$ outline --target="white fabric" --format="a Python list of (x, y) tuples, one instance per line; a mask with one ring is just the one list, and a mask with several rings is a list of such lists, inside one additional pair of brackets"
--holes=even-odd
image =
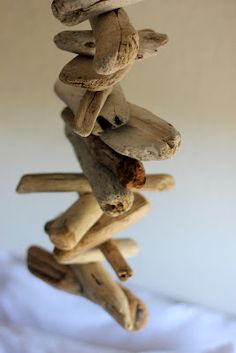
[(136, 293), (147, 303), (150, 313), (149, 323), (146, 329), (137, 333), (128, 333), (121, 328), (99, 307), (81, 298), (60, 292), (48, 286), (30, 275), (25, 267), (24, 262), (6, 253), (0, 252), (0, 353), (129, 353), (134, 352), (145, 353), (236, 353), (236, 320), (193, 305), (170, 301), (152, 293), (135, 288)]

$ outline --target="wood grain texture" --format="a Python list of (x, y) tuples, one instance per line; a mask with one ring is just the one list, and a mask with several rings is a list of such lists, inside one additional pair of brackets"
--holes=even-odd
[(62, 23), (66, 25), (71, 26), (76, 25), (94, 16), (116, 9), (121, 8), (125, 6), (135, 4), (141, 0), (54, 0), (52, 3), (52, 11), (55, 17)]
[(96, 223), (103, 213), (92, 192), (87, 194), (82, 194), (78, 200), (64, 212), (54, 220), (47, 223), (45, 229), (50, 238), (51, 242), (58, 248), (64, 250), (69, 250), (74, 248), (79, 242), (89, 229)]
[[(56, 260), (60, 263), (69, 265), (70, 264), (84, 264), (94, 262), (101, 262), (106, 260), (106, 259), (99, 247), (95, 247), (95, 248), (80, 254), (76, 257), (71, 260), (63, 261), (55, 256)], [(134, 256), (139, 252), (139, 248), (137, 243), (132, 239), (126, 238), (121, 238), (123, 239), (118, 239), (114, 240), (114, 241), (120, 252), (124, 258), (128, 258)]]
[[(67, 85), (58, 80), (55, 85), (55, 92), (60, 99), (71, 109), (74, 114), (79, 116), (81, 121), (88, 114), (89, 116), (93, 115), (97, 119), (92, 132), (96, 135), (100, 135), (104, 130), (109, 129), (114, 129), (119, 127), (127, 123), (129, 119), (130, 115), (129, 105), (125, 98), (123, 91), (119, 84), (116, 85), (110, 89), (99, 92), (90, 92), (90, 94), (102, 97), (102, 101), (100, 99), (99, 105), (94, 108), (93, 110), (93, 106), (86, 109), (84, 104), (81, 104), (84, 96), (86, 92), (86, 90), (80, 87), (76, 87)], [(73, 129), (78, 133), (79, 133), (78, 129), (73, 125)], [(109, 94), (106, 100), (103, 98)], [(83, 110), (83, 114), (81, 115), (81, 110)], [(104, 105), (103, 102), (105, 100)]]
[[(24, 175), (19, 182), (16, 192), (21, 193), (27, 193), (50, 192), (72, 192), (85, 193), (92, 192), (92, 189), (88, 181), (84, 174), (78, 173), (48, 173), (44, 174), (36, 174)], [(172, 189), (175, 185), (175, 181), (172, 175), (165, 174), (146, 174), (146, 182), (142, 187), (141, 191), (150, 192), (157, 192), (168, 191)], [(131, 191), (137, 191), (137, 188), (132, 188)]]
[(58, 261), (62, 262), (73, 261), (78, 255), (95, 247), (101, 244), (110, 239), (116, 234), (120, 232), (133, 224), (137, 222), (146, 215), (149, 210), (149, 203), (143, 196), (139, 194), (135, 194), (135, 198), (134, 203), (132, 207), (129, 211), (122, 215), (117, 217), (111, 217), (104, 215), (100, 218), (98, 222), (91, 228), (81, 240), (79, 244), (75, 248), (70, 251), (62, 251), (55, 248), (55, 255)]
[[(94, 57), (96, 50), (96, 43), (93, 31), (89, 30), (84, 31), (63, 31), (57, 34), (54, 38), (54, 42), (59, 49), (67, 51), (73, 53), (86, 56)], [(143, 29), (138, 31), (139, 41), (139, 46), (137, 55), (134, 60), (140, 60), (149, 58), (157, 55), (159, 48), (164, 45), (168, 43), (168, 36), (165, 34), (159, 33), (151, 29)]]
[(59, 76), (59, 79), (66, 84), (74, 86), (79, 87), (85, 88), (91, 91), (100, 91), (105, 90), (116, 84), (123, 79), (130, 69), (132, 65), (128, 65), (124, 68), (112, 74), (106, 75), (100, 75), (94, 70), (93, 63), (93, 58), (89, 57), (81, 56), (77, 56), (64, 66)]
[(134, 331), (140, 329), (145, 325), (148, 313), (142, 302), (132, 293), (124, 287), (113, 281), (111, 277), (99, 263), (94, 263), (83, 265), (75, 265), (69, 266), (58, 264), (51, 254), (44, 250), (38, 247), (32, 247), (28, 250), (27, 259), (27, 264), (31, 273), (53, 287), (88, 299), (104, 308), (123, 328), (129, 331)]
[(107, 130), (99, 136), (103, 141), (114, 150), (119, 153), (142, 161), (159, 160), (164, 160), (173, 156), (177, 151), (180, 145), (181, 139), (180, 133), (169, 123), (158, 117), (145, 109), (133, 104), (130, 104), (130, 118), (127, 124), (115, 130)]
[(137, 32), (132, 25), (127, 14), (124, 9), (120, 8), (94, 17), (89, 20), (95, 37), (96, 47), (94, 58), (94, 69), (98, 74), (109, 75), (114, 73), (122, 69), (133, 62), (137, 56), (139, 45), (139, 37)]
[(134, 198), (132, 192), (122, 186), (117, 177), (111, 170), (94, 158), (89, 149), (86, 142), (86, 139), (79, 136), (72, 131), (68, 122), (68, 119), (71, 115), (64, 111), (63, 114), (63, 118), (66, 122), (66, 134), (74, 149), (76, 156), (80, 163), (84, 173), (88, 179), (97, 200), (103, 212), (111, 216), (117, 216), (129, 210), (132, 206)]
[(114, 240), (111, 239), (107, 241), (100, 245), (100, 248), (103, 254), (114, 270), (118, 277), (121, 281), (125, 281), (129, 279), (129, 278), (133, 276), (133, 271), (120, 251), (119, 248)]

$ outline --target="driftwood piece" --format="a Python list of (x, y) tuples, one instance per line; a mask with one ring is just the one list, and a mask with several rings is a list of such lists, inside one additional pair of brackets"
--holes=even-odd
[(173, 156), (178, 149), (181, 141), (180, 133), (170, 124), (147, 110), (133, 104), (130, 104), (130, 118), (127, 124), (115, 130), (110, 130), (108, 129), (100, 135), (101, 140), (104, 142), (114, 150), (119, 153), (142, 161), (159, 160), (164, 160)]
[(82, 87), (87, 89), (91, 91), (100, 91), (105, 90), (116, 84), (123, 79), (130, 69), (132, 65), (128, 65), (124, 68), (112, 74), (108, 75), (100, 75), (96, 73), (93, 67), (93, 58), (89, 57), (81, 56), (77, 56), (64, 66), (59, 76), (59, 79), (66, 84), (78, 87)]
[(139, 2), (141, 0), (54, 0), (52, 3), (52, 10), (55, 17), (61, 22), (66, 25), (71, 26), (78, 24), (94, 16), (116, 9)]
[(80, 101), (78, 110), (75, 114), (73, 128), (75, 132), (81, 136), (85, 137), (90, 135), (94, 129), (97, 118), (100, 112), (103, 107), (106, 100), (111, 91), (109, 88), (105, 90), (96, 92), (92, 92), (87, 90)]
[(116, 273), (118, 277), (121, 281), (125, 281), (133, 275), (133, 271), (120, 251), (119, 248), (114, 240), (110, 239), (102, 244), (100, 246), (101, 251)]
[[(84, 104), (82, 106), (82, 99), (87, 90), (80, 87), (69, 86), (58, 80), (55, 85), (55, 91), (57, 95), (72, 111), (76, 115), (80, 114), (83, 107), (83, 114), (81, 120), (87, 115), (90, 116), (92, 115), (97, 118), (93, 131), (93, 134), (99, 135), (108, 128), (114, 129), (126, 124), (129, 119), (130, 113), (129, 109), (129, 105), (126, 100), (122, 89), (119, 84), (116, 85), (111, 89), (106, 90), (98, 92), (89, 92), (91, 96), (93, 93), (96, 97), (94, 103), (97, 104), (98, 97), (102, 98), (99, 102), (98, 108), (87, 111)], [(110, 92), (105, 102), (102, 107), (103, 101), (109, 92)], [(73, 125), (73, 129), (77, 132), (75, 128)]]
[(89, 229), (95, 224), (102, 215), (102, 211), (95, 198), (91, 192), (87, 194), (82, 194), (78, 200), (62, 214), (58, 217), (52, 221), (48, 222), (45, 229), (51, 240), (54, 245), (58, 248), (64, 250), (70, 250), (74, 248), (82, 238)]
[[(71, 143), (74, 149), (76, 155), (86, 176), (88, 179), (93, 191), (96, 198), (102, 210), (107, 214), (111, 216), (116, 216), (125, 212), (129, 210), (132, 206), (134, 198), (132, 192), (127, 189), (120, 184), (116, 175), (114, 175), (110, 169), (103, 165), (92, 156), (85, 141), (85, 139), (74, 133), (71, 129), (67, 123), (66, 131), (66, 135)], [(63, 119), (67, 120), (68, 114), (64, 111)]]
[(110, 276), (99, 263), (94, 263), (83, 265), (66, 266), (57, 263), (53, 256), (43, 249), (36, 247), (32, 247), (28, 250), (27, 261), (28, 267), (31, 273), (48, 284), (56, 288), (73, 294), (82, 296), (101, 306), (126, 330), (133, 331), (140, 329), (145, 325), (147, 317), (147, 311), (143, 303), (137, 298), (126, 288), (114, 282)]
[[(36, 174), (24, 175), (19, 182), (16, 191), (19, 193), (26, 193), (49, 192), (72, 192), (85, 193), (92, 192), (92, 189), (87, 179), (84, 174), (76, 173), (51, 173), (49, 174)], [(146, 174), (146, 182), (143, 186), (141, 190), (147, 192), (167, 191), (172, 189), (175, 185), (175, 181), (172, 175), (165, 174)], [(134, 187), (131, 191), (137, 191)]]
[[(138, 189), (142, 188), (146, 181), (145, 170), (143, 164), (139, 161), (135, 159), (121, 155), (122, 154), (117, 153), (100, 140), (100, 138), (92, 135), (82, 140), (86, 145), (89, 152), (92, 158), (103, 166), (107, 168), (117, 177), (119, 182), (123, 187), (128, 188), (133, 188)], [(65, 122), (73, 129), (73, 114), (71, 110), (66, 107), (62, 114)]]
[(137, 55), (136, 60), (140, 60), (149, 58), (154, 56), (158, 54), (157, 53), (159, 48), (160, 47), (164, 45), (167, 44), (168, 40), (168, 36), (165, 34), (160, 33), (153, 31), (155, 30), (147, 29), (143, 29), (138, 32), (139, 34), (139, 41), (140, 45), (139, 46), (139, 50)]
[(96, 48), (94, 59), (94, 69), (99, 74), (105, 75), (112, 74), (130, 64), (134, 61), (137, 55), (139, 46), (139, 37), (137, 32), (132, 25), (127, 14), (123, 8), (122, 8), (93, 17), (89, 20), (92, 27), (95, 38)]
[[(105, 258), (101, 250), (97, 247), (85, 252), (80, 254), (76, 257), (71, 260), (65, 261), (64, 262), (59, 259), (61, 258), (56, 258), (59, 263), (68, 265), (71, 264), (84, 264), (94, 262), (101, 262), (105, 260)], [(124, 258), (128, 258), (134, 256), (138, 253), (139, 249), (138, 245), (134, 240), (126, 238), (125, 238), (115, 240), (114, 241), (120, 252)]]
[(102, 244), (103, 243), (112, 238), (113, 235), (122, 231), (133, 224), (146, 215), (149, 210), (149, 203), (143, 196), (139, 194), (135, 194), (135, 198), (134, 203), (132, 207), (129, 211), (122, 215), (115, 218), (104, 215), (100, 218), (98, 222), (91, 228), (81, 240), (79, 244), (73, 249), (69, 251), (62, 251), (55, 248), (55, 255), (59, 262), (65, 263), (63, 262), (73, 261), (76, 257), (84, 252)]
[[(96, 44), (94, 35), (92, 30), (88, 30), (84, 31), (63, 31), (57, 34), (54, 38), (54, 42), (59, 49), (67, 51), (72, 53), (81, 55), (94, 57), (96, 50)], [(157, 55), (159, 48), (164, 45), (168, 42), (168, 35), (160, 33), (150, 29), (144, 29), (139, 31), (138, 30), (139, 40), (139, 49), (135, 60), (140, 60), (152, 57)]]

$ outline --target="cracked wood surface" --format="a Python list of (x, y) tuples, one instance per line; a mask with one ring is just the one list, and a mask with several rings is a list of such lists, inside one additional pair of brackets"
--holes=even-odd
[(62, 23), (66, 25), (71, 26), (76, 25), (84, 21), (100, 14), (130, 5), (134, 4), (142, 0), (54, 0), (52, 3), (52, 11), (55, 17)]

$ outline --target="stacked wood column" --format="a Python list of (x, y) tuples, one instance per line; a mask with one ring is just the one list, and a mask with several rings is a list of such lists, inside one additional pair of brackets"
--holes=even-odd
[[(23, 176), (17, 188), (19, 193), (42, 192), (76, 192), (79, 198), (63, 213), (46, 223), (45, 230), (55, 247), (52, 254), (41, 248), (34, 246), (29, 249), (27, 260), (29, 269), (32, 273), (52, 286), (86, 298), (102, 306), (121, 326), (130, 331), (140, 330), (145, 325), (147, 318), (147, 310), (143, 302), (119, 282), (128, 280), (134, 273), (127, 261), (128, 257), (135, 255), (138, 251), (138, 244), (133, 239), (112, 239), (115, 235), (133, 224), (147, 214), (150, 205), (140, 191), (165, 191), (174, 187), (174, 179), (169, 175), (162, 174), (146, 175), (143, 162), (170, 158), (178, 149), (181, 139), (179, 132), (169, 123), (140, 107), (127, 101), (119, 83), (136, 62), (156, 55), (159, 47), (167, 43), (167, 36), (148, 29), (137, 31), (132, 25), (126, 12), (123, 7), (139, 1), (135, 0), (53, 0), (52, 7), (54, 16), (65, 25), (72, 26), (89, 19), (91, 30), (64, 31), (56, 35), (54, 40), (57, 47), (77, 55), (64, 66), (55, 85), (55, 93), (67, 105), (61, 114), (65, 125), (65, 133), (73, 148), (82, 169), (83, 173), (60, 173), (27, 175)], [(117, 276), (118, 282), (114, 281), (101, 264), (107, 259)]]

